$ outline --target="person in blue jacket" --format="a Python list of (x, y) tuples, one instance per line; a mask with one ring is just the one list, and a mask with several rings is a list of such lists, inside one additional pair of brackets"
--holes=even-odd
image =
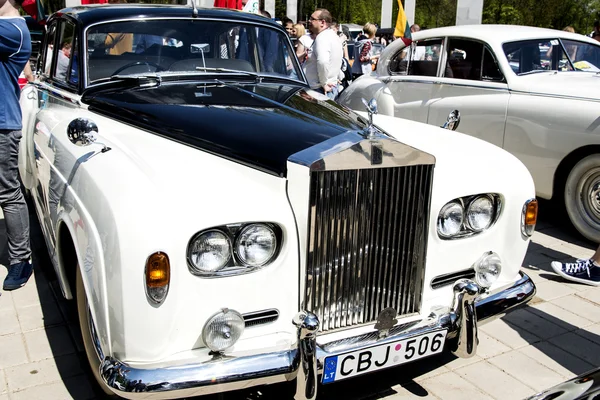
[(18, 155), (19, 143), (22, 136), (22, 115), (19, 102), (20, 90), (18, 83), (18, 78), (28, 61), (31, 53), (31, 38), (25, 19), (20, 16), (19, 9), (23, 0), (0, 0), (0, 92), (4, 98), (0, 102), (0, 206), (4, 214), (8, 241), (9, 269), (3, 284), (3, 290), (14, 290), (25, 285), (32, 273), (28, 210), (25, 200), (20, 188), (20, 182), (18, 176)]

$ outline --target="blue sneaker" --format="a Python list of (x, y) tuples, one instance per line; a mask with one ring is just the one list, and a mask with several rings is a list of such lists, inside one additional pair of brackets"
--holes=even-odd
[(18, 263), (14, 264), (9, 267), (9, 271), (4, 281), (3, 290), (8, 291), (17, 289), (25, 285), (29, 279), (33, 271), (33, 265), (28, 261), (23, 261)]
[(595, 286), (600, 286), (600, 266), (596, 264), (593, 260), (588, 259), (586, 260), (578, 260), (572, 263), (561, 263), (557, 261), (551, 262), (551, 266), (556, 273), (566, 279), (572, 281)]

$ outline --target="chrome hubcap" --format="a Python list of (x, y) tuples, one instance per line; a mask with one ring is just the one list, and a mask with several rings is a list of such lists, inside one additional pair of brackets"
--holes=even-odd
[(587, 221), (593, 225), (600, 225), (600, 167), (592, 169), (583, 175), (578, 188), (581, 195), (580, 200), (580, 206), (582, 214)]

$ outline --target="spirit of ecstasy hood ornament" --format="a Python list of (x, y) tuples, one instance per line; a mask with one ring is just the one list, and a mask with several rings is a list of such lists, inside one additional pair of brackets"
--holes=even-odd
[(378, 113), (377, 105), (377, 101), (373, 97), (368, 103), (363, 97), (361, 100), (366, 107), (368, 112), (369, 120), (369, 124), (367, 128), (366, 127), (367, 139), (371, 139), (375, 138), (377, 130), (373, 125), (373, 115)]

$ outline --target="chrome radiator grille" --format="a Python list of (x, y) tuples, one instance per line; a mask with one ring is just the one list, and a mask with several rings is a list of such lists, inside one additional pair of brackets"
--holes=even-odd
[(375, 321), (382, 310), (391, 306), (401, 315), (419, 312), (421, 303), (433, 169), (433, 165), (412, 166), (388, 168), (312, 172), (311, 180), (305, 308), (317, 314), (323, 331), (358, 325)]

